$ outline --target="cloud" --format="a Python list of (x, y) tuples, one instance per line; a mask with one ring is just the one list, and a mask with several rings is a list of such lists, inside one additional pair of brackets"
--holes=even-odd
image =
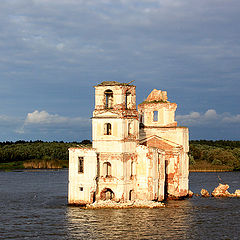
[(204, 115), (205, 119), (211, 120), (215, 120), (219, 117), (215, 110), (214, 109), (210, 109), (206, 111)]
[(77, 126), (75, 125), (84, 126), (89, 126), (90, 122), (90, 119), (81, 117), (72, 117), (74, 118), (60, 116), (57, 114), (51, 114), (44, 110), (40, 111), (36, 110), (31, 113), (28, 113), (26, 118), (24, 122), (24, 126), (38, 125), (41, 126), (66, 126)]
[(90, 139), (91, 131), (91, 123), (90, 119), (81, 117), (67, 117), (61, 116), (57, 114), (51, 114), (44, 110), (40, 111), (36, 110), (34, 112), (28, 113), (26, 117), (21, 126), (18, 127), (15, 131), (18, 135), (19, 138), (51, 140), (51, 141), (56, 140), (74, 141), (86, 138)]
[(44, 110), (42, 111), (35, 110), (34, 112), (30, 113), (28, 113), (24, 124), (26, 125), (31, 124), (54, 124), (65, 123), (69, 120), (68, 119), (67, 117), (62, 117), (56, 114), (50, 114)]
[(4, 115), (0, 115), (0, 131), (1, 133), (0, 137), (0, 141), (9, 141), (16, 132), (19, 128), (20, 129), (23, 123), (23, 121), (21, 118)]
[(205, 112), (206, 113), (192, 112), (191, 113), (184, 115), (177, 115), (176, 118), (180, 125), (189, 126), (189, 127), (194, 126), (200, 126), (211, 127), (216, 128), (221, 126), (228, 127), (229, 127), (229, 123), (233, 124), (237, 124), (240, 123), (240, 114), (234, 115), (230, 115), (232, 114), (224, 112), (226, 113), (218, 114), (215, 109), (210, 109)]
[(226, 123), (240, 123), (240, 114), (238, 114), (234, 116), (227, 116), (223, 118), (223, 122)]
[(21, 119), (18, 119), (18, 118), (5, 115), (0, 115), (0, 128), (14, 128), (20, 124), (22, 123)]

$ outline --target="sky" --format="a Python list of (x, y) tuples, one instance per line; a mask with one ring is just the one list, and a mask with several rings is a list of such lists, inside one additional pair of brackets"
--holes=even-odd
[(240, 140), (240, 92), (240, 0), (234, 0), (87, 0), (0, 0), (0, 141), (34, 140), (53, 141), (79, 141), (91, 138), (91, 118), (94, 107), (94, 86), (103, 81), (135, 82), (136, 87), (137, 103), (143, 102), (153, 89), (168, 91), (168, 100), (177, 103), (176, 119), (179, 125), (189, 127), (190, 139), (211, 139)]

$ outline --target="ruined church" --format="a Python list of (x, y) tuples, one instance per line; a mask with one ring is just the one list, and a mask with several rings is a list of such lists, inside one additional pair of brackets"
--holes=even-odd
[(92, 148), (78, 146), (69, 149), (69, 177), (68, 200), (69, 204), (75, 204), (80, 205), (94, 202), (100, 200), (110, 200), (120, 202), (124, 202), (138, 200), (143, 200), (162, 201), (166, 199), (177, 199), (186, 197), (188, 194), (188, 163), (189, 139), (188, 128), (178, 126), (175, 120), (175, 112), (178, 104), (169, 102), (167, 96), (167, 92), (154, 89), (147, 98), (147, 99), (136, 107), (136, 97), (135, 86), (129, 83), (121, 83), (114, 81), (105, 81), (95, 86), (95, 107), (92, 118)]

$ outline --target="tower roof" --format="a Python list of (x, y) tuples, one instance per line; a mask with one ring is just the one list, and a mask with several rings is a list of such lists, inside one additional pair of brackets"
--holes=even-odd
[(128, 83), (122, 83), (115, 81), (103, 81), (103, 82), (97, 85), (98, 86), (134, 86), (130, 84), (132, 81)]

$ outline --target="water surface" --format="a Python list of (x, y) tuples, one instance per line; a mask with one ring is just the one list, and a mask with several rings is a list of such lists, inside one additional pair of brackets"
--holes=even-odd
[[(71, 207), (67, 206), (67, 193), (68, 173), (65, 169), (59, 171), (42, 171), (4, 172), (0, 172), (0, 239), (174, 239), (240, 239), (240, 230), (239, 226), (240, 216), (240, 198), (208, 198), (194, 197), (190, 199), (182, 201), (168, 201), (165, 208), (155, 209), (110, 209), (84, 210), (77, 207)], [(230, 172), (224, 173), (190, 173), (190, 189), (196, 193), (200, 193), (202, 188), (212, 191), (218, 184), (221, 179), (221, 183), (228, 183), (231, 187), (229, 191), (233, 193), (236, 189), (240, 189), (240, 172)]]

